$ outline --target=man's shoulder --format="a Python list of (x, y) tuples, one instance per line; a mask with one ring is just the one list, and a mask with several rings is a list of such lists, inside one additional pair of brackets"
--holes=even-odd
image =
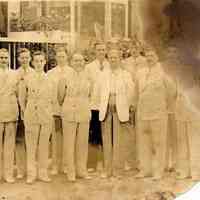
[(47, 71), (47, 74), (50, 75), (57, 73), (57, 68), (55, 67)]
[(71, 67), (67, 65), (64, 70), (66, 74), (67, 73), (71, 73), (74, 72), (74, 69)]
[(93, 61), (87, 64), (86, 64), (85, 68), (88, 70), (91, 70), (89, 69), (93, 68), (97, 66), (97, 60), (93, 60)]
[(125, 63), (129, 64), (134, 62), (134, 60), (132, 56), (129, 57), (123, 60), (123, 63)]

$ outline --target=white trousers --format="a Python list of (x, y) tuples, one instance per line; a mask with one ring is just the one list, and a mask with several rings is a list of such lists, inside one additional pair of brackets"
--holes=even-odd
[(66, 157), (67, 165), (67, 172), (68, 178), (73, 178), (77, 176), (82, 177), (88, 176), (87, 175), (87, 171), (88, 151), (88, 147), (89, 127), (89, 122), (85, 122), (81, 123), (73, 122), (63, 121), (63, 138), (64, 156)]
[(176, 123), (175, 116), (174, 114), (168, 114), (168, 118), (167, 135), (167, 147), (166, 164), (166, 169), (172, 168), (176, 169), (177, 159), (177, 127)]
[[(36, 155), (38, 155), (38, 172), (39, 177), (46, 176), (47, 174), (48, 163), (49, 145), (49, 139), (51, 134), (52, 128), (49, 124), (42, 124), (44, 125), (36, 124), (25, 124), (25, 139), (26, 143), (27, 159), (27, 176), (31, 178), (36, 178), (37, 176), (37, 170), (36, 163), (37, 165)], [(37, 153), (38, 150), (38, 154)]]
[(53, 121), (52, 139), (52, 167), (53, 169), (57, 169), (59, 171), (63, 171), (63, 167), (66, 165), (66, 161), (63, 160), (64, 157), (62, 156), (63, 154), (63, 144), (62, 140), (63, 140), (62, 122), (61, 118), (56, 116)]
[(108, 176), (114, 175), (121, 172), (119, 171), (124, 168), (125, 161), (130, 161), (132, 160), (134, 155), (132, 153), (134, 149), (133, 136), (134, 131), (128, 122), (122, 124), (119, 120), (116, 112), (112, 114), (108, 111), (107, 115), (105, 119), (101, 124), (102, 124), (102, 130), (103, 146), (104, 164), (105, 170)]
[[(4, 177), (5, 179), (14, 177), (13, 176), (14, 168), (14, 164), (15, 146), (16, 128), (16, 122), (4, 122), (6, 123), (1, 122), (0, 125), (0, 167), (1, 179), (3, 175), (2, 173), (4, 170)], [(4, 137), (4, 143), (3, 140), (3, 135)]]
[(190, 166), (191, 174), (192, 178), (200, 180), (200, 146), (200, 121), (195, 121), (188, 123), (188, 125), (189, 140), (190, 154)]
[(167, 133), (167, 118), (163, 118), (165, 119), (147, 120), (138, 120), (138, 128), (137, 126), (138, 134), (138, 138), (139, 162), (141, 173), (142, 171), (145, 175), (162, 176), (163, 176), (166, 160), (166, 155)]
[(186, 177), (190, 175), (190, 161), (189, 163), (190, 158), (189, 141), (189, 135), (191, 134), (189, 128), (190, 130), (189, 123), (187, 122), (177, 121), (177, 172), (182, 176)]
[(25, 141), (20, 141), (22, 142), (17, 142), (16, 145), (15, 157), (16, 159), (17, 173), (21, 175), (25, 175), (26, 171), (26, 154), (25, 145)]

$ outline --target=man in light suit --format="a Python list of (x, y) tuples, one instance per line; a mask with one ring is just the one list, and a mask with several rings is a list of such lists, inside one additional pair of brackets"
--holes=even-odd
[(67, 176), (69, 181), (75, 181), (77, 177), (88, 179), (90, 178), (87, 172), (88, 148), (89, 124), (91, 116), (90, 110), (91, 108), (91, 102), (92, 82), (89, 78), (87, 72), (84, 68), (84, 59), (81, 54), (75, 53), (72, 58), (72, 63), (73, 70), (68, 76), (61, 80), (58, 86), (58, 97), (59, 101), (62, 106), (63, 134), (64, 155), (67, 161)]
[[(134, 41), (132, 44), (131, 49), (131, 56), (126, 59), (123, 60), (123, 65), (124, 69), (128, 71), (132, 76), (133, 81), (135, 81), (138, 70), (140, 70), (147, 65), (147, 62), (145, 57), (143, 56), (141, 56), (140, 52), (141, 46), (140, 48), (139, 44)], [(132, 135), (133, 144), (135, 144), (133, 148), (132, 147), (133, 155), (132, 159), (135, 164), (134, 163), (134, 168), (137, 169), (138, 167), (138, 161), (139, 163), (137, 156), (137, 143), (136, 138), (137, 140), (135, 124), (133, 124), (131, 128), (133, 129), (131, 130), (133, 134)], [(128, 161), (126, 164), (125, 162), (125, 169), (129, 170), (130, 168)], [(134, 112), (132, 117), (134, 120), (135, 114)]]
[(138, 140), (140, 167), (140, 173), (135, 177), (140, 178), (152, 176), (155, 180), (160, 179), (163, 177), (166, 159), (166, 149), (167, 133), (168, 101), (176, 97), (176, 86), (173, 81), (167, 77), (163, 71), (159, 62), (156, 54), (151, 47), (146, 50), (146, 56), (148, 64), (147, 66), (139, 71), (138, 72), (136, 80), (137, 106), (137, 122)]
[[(50, 182), (51, 180), (48, 175), (47, 168), (48, 170), (49, 139), (52, 132), (53, 114), (52, 110), (53, 100), (53, 85), (51, 81), (48, 77), (43, 70), (46, 63), (45, 53), (39, 51), (35, 51), (32, 56), (32, 63), (35, 69), (35, 73), (31, 73), (26, 79), (26, 83), (24, 107), (25, 109), (24, 113), (25, 133), (25, 137), (27, 156), (27, 183), (30, 184), (34, 182), (38, 178), (42, 181), (46, 182)], [(36, 154), (38, 155), (38, 161), (36, 159)], [(37, 167), (35, 166), (37, 161)], [(37, 153), (38, 149), (38, 154)]]
[(16, 149), (16, 156), (17, 174), (17, 178), (20, 179), (24, 177), (26, 170), (26, 163), (25, 161), (26, 157), (25, 148), (24, 121), (23, 123), (24, 117), (24, 112), (23, 103), (21, 103), (25, 101), (22, 99), (26, 96), (23, 94), (25, 85), (25, 80), (28, 75), (35, 72), (33, 68), (30, 65), (31, 55), (29, 50), (25, 48), (22, 48), (18, 50), (18, 59), (20, 66), (18, 70), (17, 68), (18, 83), (18, 88), (17, 92), (18, 94), (18, 98), (20, 109), (19, 118), (17, 126)]
[(113, 50), (110, 50), (108, 55), (110, 64), (110, 68), (104, 69), (100, 79), (97, 85), (98, 91), (98, 95), (97, 100), (99, 100), (99, 118), (102, 123), (103, 149), (104, 157), (105, 173), (105, 177), (112, 176), (112, 175), (116, 176), (120, 175), (119, 170), (123, 169), (125, 161), (127, 161), (129, 152), (129, 146), (127, 146), (127, 142), (129, 141), (131, 134), (128, 130), (129, 114), (131, 107), (133, 107), (134, 82), (132, 81), (131, 74), (124, 70), (121, 65), (120, 54), (122, 53), (117, 49)]
[[(176, 101), (173, 101), (169, 104), (168, 109), (168, 128), (167, 135), (168, 133), (167, 140), (167, 148), (166, 167), (166, 171), (173, 172), (176, 170), (177, 164), (177, 129), (175, 117), (175, 105)], [(175, 82), (177, 83), (178, 78), (183, 67), (183, 65), (180, 61), (180, 57), (178, 53), (178, 49), (174, 47), (168, 47), (170, 48), (166, 49), (164, 60), (162, 62), (163, 69), (168, 76)]]
[(52, 81), (54, 85), (54, 92), (53, 90), (54, 96), (53, 111), (54, 119), (53, 123), (52, 142), (52, 166), (51, 175), (55, 175), (62, 171), (66, 172), (66, 164), (63, 158), (63, 151), (62, 142), (63, 138), (62, 134), (63, 134), (62, 128), (61, 113), (61, 108), (58, 102), (57, 97), (57, 93), (58, 83), (62, 78), (66, 76), (67, 77), (72, 70), (72, 68), (68, 66), (68, 58), (67, 53), (65, 49), (60, 47), (56, 51), (56, 56), (57, 66), (48, 72), (49, 77)]
[(124, 66), (124, 67), (127, 71), (131, 73), (133, 80), (135, 80), (136, 76), (138, 70), (142, 68), (147, 64), (146, 61), (145, 57), (140, 55), (140, 48), (138, 44), (134, 43), (133, 43), (131, 47), (131, 56), (123, 60)]
[[(93, 102), (91, 106), (91, 112), (90, 131), (90, 135), (89, 137), (90, 143), (96, 145), (98, 149), (97, 158), (97, 170), (102, 168), (102, 160), (101, 156), (102, 152), (102, 144), (101, 125), (99, 119), (99, 115), (98, 104), (94, 102)], [(85, 67), (89, 77), (92, 81), (94, 85), (96, 85), (97, 82), (100, 76), (100, 75), (104, 69), (109, 68), (109, 64), (106, 58), (105, 59), (106, 51), (106, 46), (105, 44), (101, 42), (97, 42), (95, 45), (95, 49), (96, 59)], [(92, 92), (92, 96), (94, 97), (96, 92), (95, 89), (97, 87), (94, 87), (93, 91)]]
[[(13, 173), (14, 167), (14, 156), (15, 146), (16, 128), (16, 124), (18, 117), (19, 111), (18, 113), (17, 92), (17, 78), (16, 73), (8, 69), (9, 57), (9, 55), (7, 49), (0, 49), (0, 173), (4, 172), (4, 176), (5, 180), (9, 183), (14, 183)], [(2, 175), (1, 173), (1, 179), (2, 177), (3, 173)], [(4, 138), (4, 143), (3, 140), (3, 136)], [(2, 156), (3, 154), (3, 158), (2, 160)], [(3, 164), (4, 162), (4, 166), (2, 166)]]

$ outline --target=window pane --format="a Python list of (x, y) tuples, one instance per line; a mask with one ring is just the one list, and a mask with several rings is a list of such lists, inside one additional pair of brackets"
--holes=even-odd
[(103, 2), (82, 2), (81, 5), (81, 30), (80, 28), (81, 33), (81, 37), (86, 38), (90, 37), (94, 37), (99, 34), (99, 30), (101, 33), (102, 37), (104, 36), (104, 32), (105, 16), (105, 3)]
[(14, 10), (13, 9), (11, 13), (10, 26), (11, 24), (10, 30), (15, 32), (32, 31), (48, 31), (59, 30), (63, 31), (70, 32), (70, 7), (69, 2), (63, 1), (23, 1), (18, 3), (20, 8), (18, 11)]
[(112, 21), (112, 36), (119, 36), (124, 37), (125, 33), (125, 5), (123, 4), (116, 3), (112, 3), (111, 9), (112, 9), (111, 17)]

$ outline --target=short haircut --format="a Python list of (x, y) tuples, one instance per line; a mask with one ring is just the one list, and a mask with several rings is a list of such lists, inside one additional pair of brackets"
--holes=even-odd
[(5, 48), (0, 48), (0, 53), (8, 53), (8, 50)]
[(35, 56), (40, 56), (38, 55), (44, 56), (45, 60), (46, 58), (46, 54), (42, 51), (36, 51), (32, 53), (32, 60), (33, 60)]
[(152, 45), (148, 44), (144, 44), (143, 48), (144, 46), (144, 51), (147, 52), (155, 52), (155, 49)]
[(102, 45), (106, 47), (106, 44), (102, 41), (98, 41), (94, 43), (94, 44), (95, 50), (97, 46)]
[(73, 59), (75, 55), (79, 55), (83, 57), (84, 60), (84, 56), (82, 52), (80, 51), (76, 51), (72, 53), (74, 54), (71, 55), (71, 59)]
[(66, 48), (64, 47), (58, 47), (56, 48), (55, 49), (55, 54), (56, 56), (58, 52), (65, 52), (66, 55), (68, 55), (68, 52)]
[(108, 51), (108, 56), (113, 52), (119, 53), (118, 54), (121, 58), (122, 54), (122, 51), (118, 48), (113, 48)]
[(19, 48), (17, 51), (17, 56), (20, 56), (20, 54), (25, 53), (29, 53), (30, 55), (30, 50), (26, 48)]

